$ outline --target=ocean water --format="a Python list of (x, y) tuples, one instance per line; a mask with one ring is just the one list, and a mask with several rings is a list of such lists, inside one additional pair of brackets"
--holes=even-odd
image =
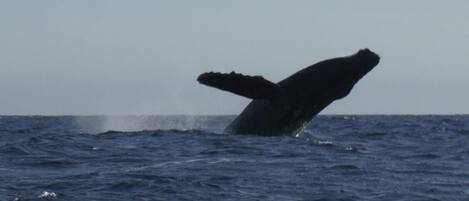
[(222, 130), (235, 116), (116, 116), (112, 117), (98, 116), (80, 117), (68, 116), (58, 117), (36, 116), (0, 116), (0, 200), (143, 200), (364, 200), (469, 200), (469, 115), (443, 116), (318, 116), (296, 137), (285, 136), (271, 137), (223, 134)]

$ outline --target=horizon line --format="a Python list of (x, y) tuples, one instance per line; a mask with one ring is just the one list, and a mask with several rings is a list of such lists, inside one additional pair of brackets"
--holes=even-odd
[[(104, 116), (237, 116), (240, 114), (0, 114), (0, 117), (28, 117), (26, 116), (35, 117), (81, 117)], [(319, 114), (316, 116), (460, 116), (469, 115), (469, 113), (359, 113), (355, 114), (347, 113), (327, 113), (325, 114)]]

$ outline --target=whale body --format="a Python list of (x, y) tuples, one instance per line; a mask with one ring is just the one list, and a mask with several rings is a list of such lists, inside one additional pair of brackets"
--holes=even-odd
[(350, 56), (334, 58), (322, 61), (305, 68), (277, 83), (274, 83), (265, 79), (261, 76), (249, 76), (233, 72), (229, 73), (224, 73), (210, 72), (201, 74), (197, 79), (199, 83), (237, 94), (249, 98), (253, 99), (246, 107), (224, 131), (228, 133), (242, 134), (277, 135), (293, 135), (302, 130), (304, 126), (308, 123), (322, 110), (334, 101), (343, 98), (349, 94), (353, 87), (361, 78), (375, 67), (379, 63), (380, 57), (375, 53), (367, 49), (362, 49)]

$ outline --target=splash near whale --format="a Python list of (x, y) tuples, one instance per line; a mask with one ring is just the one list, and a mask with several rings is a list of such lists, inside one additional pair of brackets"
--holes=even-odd
[(322, 61), (305, 68), (279, 82), (275, 83), (265, 79), (261, 76), (249, 76), (233, 72), (227, 73), (210, 72), (201, 74), (197, 79), (199, 83), (234, 93), (238, 95), (253, 99), (248, 105), (225, 130), (225, 132), (239, 134), (280, 135), (292, 135), (298, 132), (312, 119), (322, 110), (334, 101), (343, 98), (348, 95), (356, 83), (379, 63), (380, 57), (375, 53), (367, 49), (363, 49), (350, 56), (334, 58)]

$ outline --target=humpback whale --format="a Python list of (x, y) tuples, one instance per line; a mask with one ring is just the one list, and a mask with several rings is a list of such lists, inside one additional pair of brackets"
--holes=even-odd
[(240, 74), (235, 72), (227, 73), (209, 72), (201, 74), (196, 80), (200, 83), (212, 87), (231, 92), (238, 95), (253, 99), (225, 130), (226, 133), (243, 134), (276, 135), (293, 135), (302, 130), (304, 126), (322, 110), (334, 101), (343, 98), (348, 95), (356, 83), (379, 63), (380, 57), (375, 53), (367, 49), (362, 49), (352, 55), (325, 60), (312, 65), (303, 69), (284, 79), (277, 83), (274, 83), (265, 79), (261, 76), (251, 76)]

